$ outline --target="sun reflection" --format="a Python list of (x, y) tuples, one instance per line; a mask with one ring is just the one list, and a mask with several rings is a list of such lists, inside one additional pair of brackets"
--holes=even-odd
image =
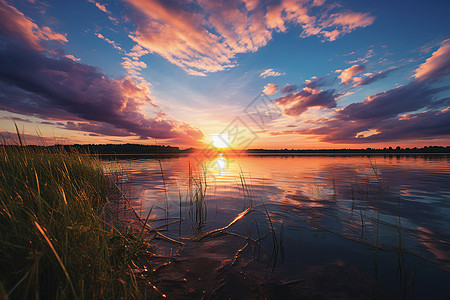
[(218, 172), (219, 171), (224, 171), (226, 169), (226, 165), (227, 163), (225, 159), (221, 153), (219, 157), (218, 156), (216, 163)]

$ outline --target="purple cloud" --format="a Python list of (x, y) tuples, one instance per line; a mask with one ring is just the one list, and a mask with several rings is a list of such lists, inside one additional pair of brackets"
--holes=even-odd
[[(138, 136), (143, 139), (149, 138), (168, 139), (182, 138), (191, 143), (202, 138), (202, 133), (186, 124), (169, 118), (161, 112), (152, 118), (141, 112), (142, 107), (149, 106), (158, 109), (149, 95), (148, 87), (135, 83), (130, 77), (119, 79), (109, 79), (96, 68), (62, 57), (58, 59), (48, 57), (44, 54), (29, 47), (19, 46), (15, 44), (10, 44), (0, 49), (0, 109), (24, 115), (36, 116), (47, 119), (82, 122), (76, 128), (97, 133), (107, 134), (114, 128), (121, 133), (120, 136)], [(82, 123), (87, 121), (96, 122), (94, 127)], [(73, 125), (68, 124), (66, 128), (71, 129)], [(106, 128), (100, 130), (101, 125)]]
[(353, 86), (358, 86), (367, 85), (374, 82), (385, 78), (393, 71), (397, 70), (397, 68), (391, 68), (386, 70), (378, 72), (377, 74), (373, 74), (365, 77), (359, 78), (356, 77), (352, 79), (357, 83)]
[(415, 81), (413, 81), (407, 85), (398, 87), (390, 90), (372, 95), (367, 98), (363, 102), (353, 103), (342, 109), (337, 112), (338, 118), (344, 120), (351, 120), (374, 119), (380, 120), (396, 116), (401, 113), (412, 112), (425, 107), (433, 103), (435, 95), (449, 88), (448, 87), (432, 88)]
[(276, 103), (282, 110), (284, 115), (293, 116), (298, 116), (304, 112), (310, 107), (332, 108), (336, 107), (336, 99), (337, 95), (334, 90), (327, 90), (327, 91), (305, 87), (302, 91), (292, 94), (281, 97), (276, 99)]
[[(351, 104), (342, 109), (337, 110), (335, 117), (318, 120), (314, 123), (317, 127), (313, 128), (272, 132), (271, 135), (301, 134), (317, 135), (322, 142), (341, 143), (362, 143), (413, 139), (436, 138), (450, 135), (450, 97), (442, 97), (443, 92), (450, 90), (450, 86), (435, 86), (435, 84), (449, 74), (450, 64), (448, 43), (444, 41), (439, 49), (415, 71), (415, 79), (406, 85), (397, 87), (390, 90), (371, 95), (361, 102)], [(366, 77), (368, 81), (373, 81), (381, 78), (394, 69), (390, 69), (371, 76)], [(299, 109), (294, 112), (302, 112), (301, 104)]]
[(280, 92), (284, 94), (288, 94), (293, 92), (297, 90), (297, 86), (295, 85), (286, 84), (285, 86), (281, 88)]

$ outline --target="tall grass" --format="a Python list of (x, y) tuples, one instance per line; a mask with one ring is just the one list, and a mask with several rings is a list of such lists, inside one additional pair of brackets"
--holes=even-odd
[(10, 146), (0, 145), (0, 298), (23, 299), (98, 299), (139, 298), (140, 296), (135, 278), (130, 267), (133, 253), (136, 249), (136, 242), (113, 229), (105, 231), (104, 210), (108, 195), (108, 180), (103, 171), (101, 162), (91, 156), (75, 153), (67, 153), (61, 150), (50, 150), (46, 148), (34, 148), (22, 146)]

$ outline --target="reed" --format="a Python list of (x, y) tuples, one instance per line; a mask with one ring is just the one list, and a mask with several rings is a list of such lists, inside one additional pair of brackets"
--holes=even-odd
[(141, 296), (134, 276), (130, 268), (133, 255), (130, 250), (137, 251), (139, 240), (121, 233), (110, 226), (110, 232), (105, 229), (104, 213), (109, 194), (108, 179), (104, 174), (101, 162), (92, 156), (78, 153), (68, 153), (62, 150), (54, 149), (26, 147), (19, 134), (18, 146), (0, 145), (0, 298), (25, 299), (96, 299), (137, 298)]

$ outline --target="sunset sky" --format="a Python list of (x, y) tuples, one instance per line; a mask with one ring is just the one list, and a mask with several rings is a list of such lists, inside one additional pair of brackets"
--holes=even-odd
[[(122, 0), (18, 1), (0, 0), (0, 129), (4, 137), (14, 131), (14, 120), (30, 143), (123, 143), (164, 144), (183, 147), (201, 147), (223, 135), (236, 148), (289, 148), (312, 149), (349, 147), (354, 148), (401, 146), (450, 145), (450, 1), (358, 1), (232, 0), (228, 1)], [(233, 136), (233, 132), (244, 132), (244, 138)]]

